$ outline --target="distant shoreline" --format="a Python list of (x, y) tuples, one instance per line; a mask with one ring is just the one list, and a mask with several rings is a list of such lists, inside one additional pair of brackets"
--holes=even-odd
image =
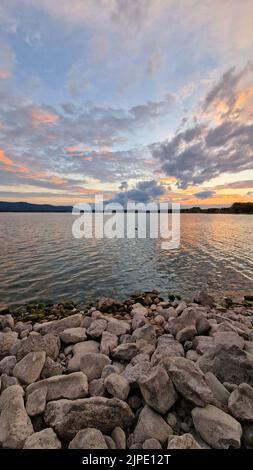
[[(57, 206), (46, 204), (34, 204), (23, 202), (8, 202), (0, 201), (0, 213), (64, 213), (72, 213), (73, 206)], [(249, 202), (243, 203), (236, 202), (229, 207), (217, 208), (199, 208), (201, 207), (182, 208), (179, 213), (188, 213), (219, 214), (253, 214), (253, 203)], [(124, 210), (125, 214), (128, 211)], [(168, 213), (172, 212), (169, 209)], [(95, 210), (91, 211), (95, 213)], [(108, 211), (102, 211), (105, 213)], [(151, 212), (150, 210), (145, 212)]]

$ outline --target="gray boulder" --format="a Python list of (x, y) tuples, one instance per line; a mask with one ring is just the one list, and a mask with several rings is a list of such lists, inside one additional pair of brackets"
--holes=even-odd
[(126, 334), (130, 332), (130, 325), (126, 322), (122, 320), (112, 319), (111, 318), (108, 322), (106, 331), (107, 330), (110, 333), (114, 335), (118, 336)]
[(243, 383), (238, 386), (238, 388), (233, 391), (229, 397), (228, 404), (228, 408), (231, 414), (237, 419), (241, 421), (249, 421), (249, 422), (253, 421), (253, 389), (249, 384)]
[(88, 381), (92, 381), (92, 380), (100, 378), (104, 367), (110, 364), (111, 360), (106, 355), (98, 353), (89, 353), (82, 355), (82, 356), (80, 360), (80, 368), (83, 373), (88, 377)]
[(138, 421), (136, 427), (134, 431), (134, 441), (139, 443), (143, 443), (146, 439), (154, 438), (158, 440), (162, 444), (166, 443), (169, 435), (174, 433), (171, 428), (162, 417), (153, 410), (148, 406), (146, 405), (142, 410), (139, 416)]
[(187, 433), (180, 436), (174, 436), (169, 440), (167, 448), (170, 449), (200, 449), (201, 447), (191, 434)]
[(27, 437), (34, 433), (33, 427), (30, 419), (25, 409), (23, 397), (24, 393), (23, 389), (18, 385), (14, 385), (2, 392), (0, 399), (0, 443), (4, 449), (5, 448), (17, 449), (22, 448)]
[(41, 374), (41, 378), (43, 379), (58, 375), (62, 375), (64, 368), (59, 362), (57, 362), (53, 361), (50, 357), (47, 357), (43, 368)]
[(185, 358), (178, 357), (174, 357), (164, 361), (163, 364), (173, 382), (176, 389), (185, 399), (189, 400), (193, 403), (198, 406), (204, 406), (208, 403), (214, 403), (214, 398), (212, 393), (206, 382), (205, 383), (204, 375), (197, 365), (191, 361)]
[(136, 345), (135, 343), (125, 343), (116, 347), (112, 352), (112, 357), (116, 359), (126, 361), (130, 361), (133, 357), (139, 353), (139, 349)]
[(102, 334), (102, 336), (100, 346), (100, 352), (103, 354), (110, 355), (111, 351), (117, 347), (118, 345), (118, 337), (114, 334), (113, 334), (108, 331), (104, 331)]
[(119, 426), (123, 428), (130, 426), (133, 422), (134, 416), (129, 406), (124, 402), (115, 398), (111, 399), (102, 397), (93, 397), (91, 398), (72, 400), (63, 400), (53, 401), (47, 404), (46, 410), (44, 414), (45, 422), (55, 429), (57, 434), (68, 441), (72, 439), (78, 431), (88, 427), (92, 427), (98, 429), (103, 433), (110, 433), (115, 427)]
[(48, 333), (55, 334), (59, 334), (63, 331), (69, 328), (81, 327), (83, 318), (82, 314), (78, 313), (77, 314), (71, 315), (65, 318), (59, 319), (61, 320), (56, 320), (39, 324), (36, 327), (36, 332), (37, 330), (40, 334), (44, 335)]
[(3, 374), (12, 375), (12, 373), (17, 361), (15, 356), (7, 356), (1, 360), (0, 363), (0, 375)]
[(26, 338), (20, 341), (18, 345), (16, 353), (18, 362), (29, 353), (35, 351), (45, 351), (46, 355), (53, 359), (56, 359), (59, 353), (60, 345), (60, 339), (56, 336), (52, 334), (47, 335), (43, 336), (39, 335), (30, 335)]
[(37, 381), (40, 376), (42, 370), (45, 363), (46, 355), (45, 351), (35, 351), (29, 353), (20, 361), (16, 364), (13, 370), (13, 376), (17, 377), (21, 382), (27, 385)]
[(79, 431), (74, 438), (70, 443), (68, 448), (71, 449), (108, 449), (105, 439), (102, 433), (98, 429), (90, 428), (86, 428), (86, 429)]
[(82, 327), (77, 327), (73, 328), (68, 328), (64, 330), (60, 333), (60, 337), (62, 341), (66, 344), (74, 344), (80, 342), (85, 341), (87, 337), (86, 333), (86, 329)]
[(132, 336), (136, 341), (139, 340), (143, 340), (148, 343), (154, 345), (156, 342), (156, 333), (155, 328), (151, 325), (147, 324), (139, 328), (135, 329)]
[(106, 329), (107, 325), (107, 321), (103, 319), (99, 319), (92, 321), (92, 322), (90, 326), (89, 326), (87, 330), (87, 334), (92, 338), (96, 339), (101, 337), (104, 330)]
[(198, 365), (203, 372), (212, 372), (222, 383), (226, 382), (234, 384), (247, 383), (253, 387), (253, 356), (235, 345), (226, 345), (219, 344), (202, 356), (197, 362)]
[(99, 351), (99, 343), (95, 341), (91, 340), (90, 341), (86, 341), (81, 343), (78, 343), (73, 346), (73, 357), (69, 360), (68, 365), (68, 371), (71, 372), (79, 371), (80, 369), (80, 360), (83, 355), (89, 353), (98, 353)]
[(23, 449), (61, 449), (61, 443), (56, 434), (50, 427), (39, 432), (37, 432), (28, 437), (25, 441)]
[(117, 449), (126, 449), (126, 436), (124, 430), (120, 427), (115, 427), (111, 435), (115, 443)]
[(62, 398), (75, 399), (88, 396), (88, 383), (86, 375), (81, 372), (77, 372), (67, 375), (63, 375), (51, 377), (31, 384), (26, 388), (26, 393), (27, 397), (33, 392), (46, 386), (47, 388), (47, 401), (56, 400)]
[(203, 440), (213, 448), (218, 449), (227, 449), (231, 447), (240, 448), (242, 432), (241, 424), (232, 417), (215, 406), (208, 405), (204, 408), (194, 408), (192, 411), (193, 422), (196, 430), (200, 435)]
[(107, 391), (111, 396), (119, 399), (124, 401), (127, 399), (130, 389), (130, 387), (128, 381), (122, 376), (118, 374), (114, 373), (113, 373), (106, 377), (104, 381), (104, 385)]
[(33, 417), (42, 414), (44, 411), (46, 406), (47, 390), (47, 386), (44, 386), (28, 394), (26, 404), (26, 410), (29, 416)]
[(152, 408), (160, 414), (165, 414), (173, 406), (177, 399), (177, 394), (171, 380), (166, 372), (163, 368), (158, 366), (152, 369), (150, 373), (146, 376), (142, 376), (139, 381), (140, 390), (146, 403)]
[(151, 358), (151, 364), (154, 366), (159, 364), (159, 362), (165, 358), (171, 357), (184, 356), (184, 351), (183, 346), (170, 335), (163, 335), (158, 338), (157, 347), (154, 353)]
[(19, 341), (18, 339), (18, 335), (16, 332), (12, 331), (6, 332), (1, 332), (0, 330), (0, 358), (5, 356), (6, 355), (10, 352), (11, 352), (11, 348)]

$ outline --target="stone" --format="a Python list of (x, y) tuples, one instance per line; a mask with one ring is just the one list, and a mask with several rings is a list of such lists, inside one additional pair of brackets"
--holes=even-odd
[(3, 357), (9, 353), (11, 349), (18, 341), (18, 335), (17, 333), (13, 331), (7, 332), (3, 333), (5, 332), (0, 331), (0, 358)]
[(141, 327), (146, 324), (146, 321), (147, 311), (143, 313), (137, 313), (139, 312), (134, 313), (132, 321), (132, 329), (133, 331)]
[(145, 316), (149, 315), (148, 314), (148, 309), (139, 303), (137, 303), (132, 306), (132, 310), (131, 312), (132, 316), (136, 315), (137, 314)]
[(193, 295), (193, 302), (196, 303), (197, 303), (203, 306), (209, 306), (212, 308), (214, 305), (214, 300), (212, 296), (211, 296), (206, 292), (202, 290)]
[(144, 362), (140, 362), (135, 365), (129, 364), (127, 366), (123, 372), (121, 374), (128, 382), (131, 385), (138, 384), (140, 379), (144, 374), (144, 376), (149, 373), (151, 369), (151, 365), (150, 362), (146, 361)]
[(193, 341), (193, 347), (197, 353), (201, 355), (204, 354), (212, 349), (214, 345), (214, 338), (209, 336), (196, 336)]
[(19, 385), (19, 382), (17, 378), (15, 377), (9, 376), (6, 374), (2, 374), (1, 379), (1, 391), (3, 391), (7, 388), (14, 385)]
[(143, 340), (148, 343), (154, 345), (156, 342), (156, 335), (155, 328), (151, 325), (147, 324), (137, 329), (136, 328), (132, 336), (136, 341), (139, 340)]
[(116, 449), (126, 449), (126, 436), (124, 430), (120, 427), (115, 427), (111, 435), (115, 443), (116, 447)]
[(114, 334), (111, 333), (107, 331), (102, 332), (102, 336), (100, 346), (100, 352), (103, 354), (110, 355), (111, 351), (117, 347), (118, 345), (118, 337)]
[(72, 439), (78, 431), (88, 427), (92, 427), (97, 429), (104, 433), (110, 433), (114, 428), (118, 426), (124, 429), (132, 424), (134, 416), (129, 406), (124, 402), (115, 398), (111, 399), (103, 397), (94, 397), (90, 398), (73, 400), (61, 400), (53, 401), (48, 403), (44, 414), (45, 422), (49, 425), (54, 428), (58, 435), (68, 441)]
[(214, 398), (212, 393), (205, 381), (204, 375), (197, 365), (191, 361), (185, 358), (177, 357), (173, 357), (175, 358), (170, 358), (164, 361), (164, 366), (174, 385), (177, 391), (187, 400), (189, 400), (193, 403), (198, 406), (204, 406), (208, 403), (214, 403)]
[(187, 326), (178, 332), (176, 336), (176, 340), (180, 342), (180, 343), (184, 343), (185, 341), (190, 340), (195, 336), (196, 336), (197, 332), (196, 328), (193, 326)]
[(196, 328), (197, 334), (202, 335), (206, 334), (210, 330), (210, 325), (208, 321), (202, 312), (198, 309), (191, 307), (187, 307), (184, 311), (179, 317), (170, 319), (168, 322), (169, 330), (175, 337), (179, 331), (185, 328), (190, 326)]
[(89, 353), (82, 355), (82, 356), (80, 360), (80, 368), (83, 373), (88, 377), (89, 382), (95, 379), (96, 379), (100, 378), (104, 367), (112, 362), (111, 361), (109, 357), (103, 354), (99, 353)]
[(0, 315), (0, 330), (2, 330), (8, 327), (11, 329), (15, 328), (14, 327), (14, 321), (13, 317), (9, 314), (3, 314), (5, 315)]
[(12, 375), (13, 370), (17, 362), (16, 357), (14, 356), (7, 356), (1, 360), (0, 363), (0, 375), (3, 374)]
[(116, 359), (126, 361), (130, 361), (133, 357), (139, 353), (139, 350), (135, 343), (125, 343), (116, 347), (112, 352), (112, 357)]
[(144, 399), (147, 404), (156, 411), (161, 414), (165, 414), (173, 406), (177, 399), (177, 394), (174, 388), (174, 386), (171, 380), (166, 372), (163, 368), (158, 366), (152, 369), (148, 376), (142, 376), (139, 381), (139, 386)]
[(190, 360), (194, 362), (197, 362), (200, 357), (201, 357), (200, 354), (199, 354), (194, 350), (190, 350), (186, 352), (186, 359)]
[(104, 434), (104, 438), (107, 445), (109, 449), (116, 449), (116, 445), (114, 441), (111, 436), (105, 435)]
[(106, 377), (104, 381), (104, 385), (108, 393), (112, 396), (116, 398), (118, 398), (124, 401), (126, 401), (127, 398), (130, 390), (130, 387), (128, 381), (122, 376), (118, 374), (114, 373)]
[(0, 399), (0, 443), (3, 448), (18, 449), (22, 448), (27, 437), (34, 433), (33, 427), (30, 419), (25, 409), (23, 397), (24, 393), (23, 389), (18, 385), (14, 385), (2, 392)]
[(122, 320), (112, 319), (111, 318), (108, 322), (106, 331), (114, 335), (118, 336), (126, 334), (130, 332), (130, 325), (126, 322)]
[(91, 340), (75, 344), (73, 347), (73, 357), (69, 360), (68, 365), (68, 371), (71, 372), (79, 371), (80, 369), (80, 360), (83, 355), (89, 353), (98, 353), (99, 351), (99, 343), (95, 341)]
[(151, 358), (151, 363), (153, 366), (158, 365), (160, 361), (166, 357), (171, 357), (184, 356), (184, 351), (183, 346), (170, 335), (163, 335), (158, 338), (157, 347), (154, 353)]
[(87, 333), (89, 337), (94, 338), (96, 339), (101, 337), (104, 330), (106, 329), (107, 325), (107, 321), (103, 319), (98, 319), (93, 321), (87, 330)]
[(63, 375), (51, 377), (31, 384), (26, 388), (26, 393), (27, 397), (33, 392), (46, 386), (47, 388), (47, 401), (55, 400), (63, 398), (71, 399), (75, 399), (85, 397), (88, 395), (88, 383), (86, 375), (81, 372), (77, 372), (67, 375)]
[(74, 438), (70, 443), (68, 448), (71, 449), (108, 449), (105, 439), (102, 433), (97, 429), (91, 428), (87, 428), (79, 431)]
[(236, 333), (231, 331), (224, 331), (226, 332), (221, 332), (215, 333), (214, 338), (214, 346), (220, 345), (224, 346), (225, 345), (230, 346), (234, 346), (233, 345), (243, 350), (245, 342), (243, 338)]
[(83, 318), (82, 314), (78, 313), (77, 313), (61, 319), (59, 320), (55, 320), (48, 322), (42, 323), (37, 325), (37, 331), (42, 335), (44, 335), (48, 333), (55, 334), (59, 335), (61, 332), (69, 328), (71, 328), (80, 327), (82, 323)]
[(246, 448), (248, 448), (252, 449), (253, 447), (253, 425), (252, 423), (250, 424), (243, 424), (242, 427), (243, 433), (242, 437), (242, 441)]
[(186, 302), (182, 301), (184, 302), (180, 302), (178, 306), (176, 307), (176, 311), (177, 315), (181, 315), (183, 312), (187, 307), (187, 306)]
[(195, 429), (199, 433), (201, 438), (214, 449), (219, 449), (240, 448), (242, 432), (241, 424), (232, 417), (220, 409), (212, 405), (207, 405), (206, 407), (202, 408), (197, 407), (192, 410), (192, 416)]
[(101, 377), (100, 379), (96, 379), (92, 380), (89, 384), (89, 394), (91, 397), (94, 396), (104, 396), (105, 394), (104, 380)]
[(26, 410), (29, 416), (33, 417), (42, 414), (44, 411), (46, 406), (47, 390), (47, 386), (45, 386), (35, 390), (29, 394), (28, 395), (26, 403)]
[(238, 388), (233, 391), (229, 397), (228, 404), (228, 408), (230, 413), (235, 418), (241, 421), (253, 421), (253, 389), (249, 384), (243, 383), (238, 386)]
[(13, 376), (17, 377), (20, 381), (26, 385), (36, 382), (39, 378), (44, 365), (45, 364), (46, 354), (44, 351), (35, 351), (29, 353), (22, 359), (16, 364), (13, 370)]
[(253, 356), (235, 345), (226, 345), (219, 344), (202, 356), (200, 358), (197, 362), (198, 365), (203, 372), (212, 372), (222, 383), (226, 382), (234, 384), (247, 383), (251, 386), (253, 386)]
[(60, 333), (60, 337), (62, 341), (66, 344), (73, 344), (87, 340), (86, 329), (81, 327), (76, 327), (74, 328), (68, 328), (64, 330)]
[(166, 443), (169, 435), (174, 433), (170, 427), (162, 417), (148, 406), (146, 404), (140, 413), (136, 427), (134, 431), (134, 438), (135, 442), (143, 443), (146, 439), (154, 438), (158, 440), (162, 444)]
[(169, 440), (167, 448), (170, 449), (200, 449), (201, 447), (191, 434), (187, 433), (180, 436), (174, 436)]
[(162, 447), (160, 443), (157, 439), (151, 438), (146, 440), (145, 440), (142, 447), (144, 449), (151, 449), (149, 450), (156, 449), (162, 449)]
[(110, 374), (114, 373), (119, 374), (121, 372), (118, 366), (113, 364), (109, 364), (104, 367), (101, 376), (101, 378), (104, 379), (110, 375)]
[(50, 357), (47, 357), (43, 368), (41, 374), (41, 378), (43, 379), (58, 375), (62, 375), (64, 368), (59, 362), (57, 362), (53, 361)]
[(19, 342), (16, 355), (17, 355), (17, 360), (19, 361), (29, 353), (35, 351), (44, 351), (51, 359), (55, 360), (59, 354), (60, 344), (60, 339), (56, 336), (49, 334), (42, 336), (39, 334), (35, 335), (30, 335), (24, 339)]
[(207, 385), (208, 385), (217, 401), (224, 405), (227, 405), (230, 393), (228, 391), (212, 372), (208, 372), (204, 375)]
[(139, 353), (141, 354), (137, 354), (131, 361), (131, 364), (134, 365), (138, 364), (136, 363), (150, 362), (150, 355), (147, 353)]
[(106, 297), (101, 297), (98, 302), (98, 304), (97, 306), (99, 311), (103, 312), (107, 312), (113, 308), (114, 307), (119, 307), (120, 304), (116, 301), (113, 299)]
[(39, 432), (37, 432), (28, 437), (25, 441), (23, 449), (61, 449), (61, 443), (56, 434), (51, 428), (46, 428)]

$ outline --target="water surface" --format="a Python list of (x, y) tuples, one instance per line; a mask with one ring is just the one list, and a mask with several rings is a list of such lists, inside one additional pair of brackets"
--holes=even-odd
[(92, 302), (101, 295), (115, 296), (122, 299), (137, 290), (147, 290), (155, 288), (164, 293), (177, 292), (187, 297), (200, 288), (205, 287), (217, 296), (225, 294), (236, 297), (253, 292), (253, 215), (193, 214), (181, 214), (181, 243), (178, 249), (169, 251), (163, 250), (159, 239), (74, 239), (72, 235), (73, 216), (69, 214), (57, 214), (1, 213), (0, 218), (0, 305), (52, 300), (57, 301), (69, 298), (86, 303)]

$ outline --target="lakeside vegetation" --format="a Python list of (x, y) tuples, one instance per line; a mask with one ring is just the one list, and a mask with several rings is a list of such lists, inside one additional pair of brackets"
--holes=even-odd
[[(34, 213), (38, 212), (49, 213), (72, 213), (72, 206), (57, 206), (46, 204), (33, 204), (25, 202), (10, 202), (0, 201), (0, 212), (25, 212)], [(181, 213), (193, 213), (230, 214), (253, 214), (253, 202), (235, 202), (229, 207), (221, 207), (205, 208), (197, 207), (185, 208), (181, 208)]]

